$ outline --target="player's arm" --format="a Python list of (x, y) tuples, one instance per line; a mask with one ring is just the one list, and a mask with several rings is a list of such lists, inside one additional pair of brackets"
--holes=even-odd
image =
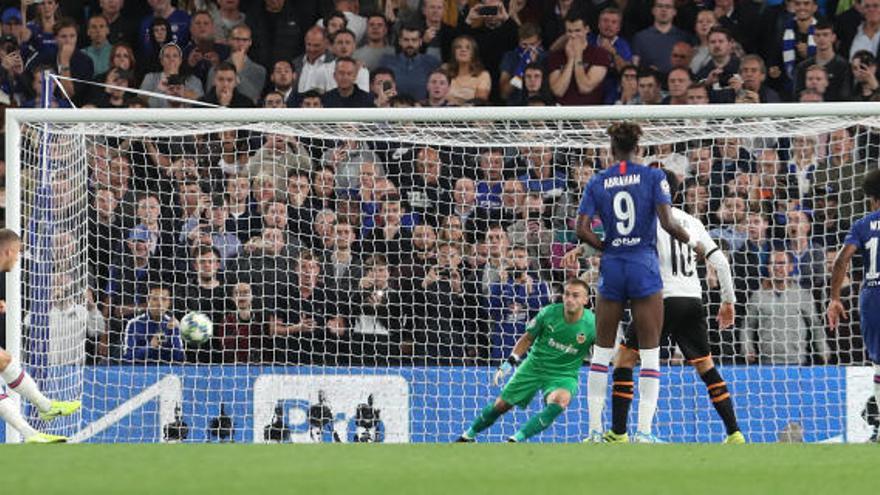
[(576, 232), (578, 239), (599, 251), (604, 251), (604, 243), (596, 233), (592, 229), (592, 216), (588, 215), (580, 214), (577, 219)]
[(504, 380), (522, 361), (525, 355), (531, 347), (535, 338), (531, 333), (527, 331), (516, 342), (511, 354), (503, 364), (499, 368), (496, 372), (493, 378), (493, 384), (497, 386), (501, 384)]
[(830, 300), (827, 310), (827, 317), (829, 326), (832, 331), (836, 329), (841, 318), (848, 321), (848, 315), (844, 306), (840, 298), (840, 293), (844, 279), (849, 268), (850, 262), (858, 247), (853, 244), (846, 244), (840, 250), (835, 258), (832, 269), (830, 292)]
[(691, 238), (687, 231), (677, 222), (673, 218), (671, 205), (667, 203), (657, 203), (656, 208), (657, 216), (662, 228), (671, 236), (677, 240), (693, 248), (699, 257), (704, 257), (705, 253), (702, 244)]
[(727, 258), (718, 246), (717, 247), (702, 227), (698, 237), (703, 237), (702, 242), (704, 246), (710, 246), (706, 255), (706, 259), (708, 263), (716, 272), (721, 289), (721, 304), (716, 318), (720, 329), (730, 328), (734, 322), (734, 304), (736, 303), (735, 290), (732, 278), (731, 268)]

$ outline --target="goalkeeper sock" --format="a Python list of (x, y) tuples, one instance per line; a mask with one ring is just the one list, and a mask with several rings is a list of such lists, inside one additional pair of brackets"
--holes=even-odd
[(660, 351), (659, 347), (648, 349), (640, 349), (641, 367), (640, 371), (638, 388), (640, 398), (638, 410), (638, 431), (647, 434), (651, 434), (653, 419), (656, 411), (660, 388), (659, 355)]
[(483, 408), (478, 416), (473, 421), (470, 427), (464, 434), (465, 437), (471, 439), (475, 438), (477, 434), (490, 427), (501, 415), (494, 407), (494, 404), (489, 404)]
[(740, 430), (739, 429), (729, 391), (717, 368), (713, 367), (701, 375), (702, 379), (706, 384), (709, 396), (712, 403), (718, 414), (724, 422), (727, 434), (730, 435)]
[(628, 416), (633, 398), (634, 389), (633, 372), (632, 368), (615, 368), (612, 377), (613, 382), (612, 391), (612, 431), (617, 434), (622, 434), (627, 432), (627, 428)]
[(0, 419), (1, 419), (16, 430), (26, 439), (38, 433), (34, 428), (30, 426), (22, 416), (19, 411), (14, 408), (13, 403), (6, 394), (0, 393)]
[(529, 419), (527, 423), (519, 430), (516, 433), (513, 438), (519, 443), (539, 433), (549, 427), (558, 416), (564, 411), (563, 407), (555, 403), (548, 403), (541, 412)]
[(594, 345), (587, 386), (589, 425), (590, 431), (603, 431), (602, 424), (602, 415), (604, 407), (607, 390), (607, 376), (609, 365), (614, 353), (614, 349), (601, 347)]
[(20, 364), (17, 360), (13, 360), (4, 370), (0, 371), (0, 376), (8, 385), (12, 389), (35, 405), (41, 411), (48, 411), (51, 407), (51, 400), (44, 396), (40, 391), (34, 380), (22, 369)]

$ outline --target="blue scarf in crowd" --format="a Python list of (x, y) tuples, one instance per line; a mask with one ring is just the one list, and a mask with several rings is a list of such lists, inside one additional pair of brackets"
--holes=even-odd
[[(782, 51), (784, 68), (785, 72), (788, 77), (787, 84), (789, 90), (793, 89), (794, 73), (796, 62), (796, 48), (797, 40), (796, 35), (797, 23), (793, 16), (786, 23), (783, 38)], [(816, 48), (814, 38), (814, 34), (816, 19), (812, 18), (811, 23), (808, 29), (808, 36), (807, 45), (808, 43), (807, 57), (813, 57), (816, 52)]]

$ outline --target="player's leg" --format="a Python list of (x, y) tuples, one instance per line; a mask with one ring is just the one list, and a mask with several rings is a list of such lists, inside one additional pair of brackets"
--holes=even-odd
[(660, 382), (660, 351), (659, 346), (661, 331), (663, 324), (663, 304), (662, 293), (658, 291), (646, 297), (631, 300), (631, 307), (633, 314), (633, 321), (639, 341), (639, 354), (641, 362), (638, 389), (640, 398), (638, 410), (638, 436), (648, 438), (654, 438), (651, 429), (659, 398)]
[(5, 393), (0, 392), (0, 420), (2, 420), (8, 425), (18, 431), (27, 443), (63, 443), (67, 441), (66, 437), (41, 433), (35, 430), (26, 420)]
[(638, 341), (631, 326), (624, 343), (620, 346), (614, 360), (614, 364), (612, 392), (612, 431), (615, 435), (624, 436), (628, 429), (628, 417), (634, 394), (633, 370), (639, 360)]
[(10, 388), (28, 400), (38, 408), (41, 419), (49, 421), (59, 416), (70, 415), (80, 408), (80, 401), (65, 402), (59, 401), (52, 401), (41, 393), (35, 381), (22, 368), (19, 362), (13, 359), (4, 349), (0, 348), (0, 376)]
[(473, 420), (468, 430), (461, 435), (456, 441), (459, 442), (473, 442), (477, 434), (489, 428), (501, 416), (510, 410), (513, 406), (513, 404), (506, 402), (502, 397), (498, 397), (494, 402), (485, 406)]
[[(880, 312), (876, 308), (876, 290), (862, 290), (859, 303), (860, 313), (860, 327), (864, 344), (869, 358), (873, 365), (873, 387), (875, 399), (880, 405)], [(877, 440), (880, 441), (880, 435)]]
[(614, 354), (614, 345), (618, 326), (623, 316), (624, 304), (621, 300), (610, 299), (600, 293), (597, 297), (596, 316), (596, 327), (597, 337), (593, 349), (587, 387), (589, 426), (591, 438), (595, 433), (601, 434), (603, 429), (602, 422), (602, 415), (605, 404), (606, 393), (608, 384), (608, 371), (611, 360)]
[(530, 418), (525, 425), (518, 430), (510, 440), (516, 442), (521, 442), (541, 432), (550, 426), (555, 420), (569, 405), (573, 394), (569, 389), (572, 385), (576, 388), (577, 384), (577, 380), (573, 378), (573, 384), (566, 387), (553, 389), (545, 398), (545, 406), (542, 411)]
[(725, 443), (745, 443), (745, 438), (739, 428), (730, 393), (727, 386), (710, 355), (706, 355), (702, 358), (688, 359), (706, 385), (710, 400), (717, 413), (724, 423), (727, 436)]

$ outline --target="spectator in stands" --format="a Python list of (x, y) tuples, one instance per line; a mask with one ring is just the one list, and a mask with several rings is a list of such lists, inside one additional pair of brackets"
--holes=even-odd
[(589, 29), (584, 19), (580, 18), (578, 13), (572, 13), (564, 20), (567, 38), (563, 48), (551, 53), (547, 61), (547, 69), (549, 73), (549, 85), (553, 94), (561, 105), (601, 105), (604, 101), (604, 80), (614, 63), (611, 54), (603, 48), (589, 44), (586, 39)]
[(852, 186), (859, 177), (863, 177), (867, 169), (868, 165), (866, 157), (862, 155), (857, 145), (855, 128), (837, 129), (827, 136), (828, 150), (826, 157), (817, 169), (814, 175), (814, 185), (821, 187), (830, 187), (839, 194), (838, 203), (840, 205), (838, 213), (841, 218), (859, 218), (865, 213), (864, 196), (861, 190)]
[[(351, 58), (356, 47), (354, 34), (348, 30), (341, 30), (333, 35), (330, 49), (335, 59), (324, 63), (322, 67), (323, 75), (318, 78), (318, 83), (317, 88), (327, 92), (338, 86), (335, 79), (336, 62), (342, 59)], [(359, 89), (369, 92), (369, 87), (370, 77), (369, 70), (361, 63), (357, 60), (356, 75), (356, 83)]]
[(317, 90), (310, 90), (305, 92), (300, 95), (300, 108), (323, 108), (322, 98), (322, 94)]
[(335, 172), (334, 168), (325, 166), (316, 169), (312, 174), (312, 198), (310, 202), (315, 210), (318, 211), (325, 209), (334, 210), (336, 201), (335, 184)]
[(426, 98), (426, 87), (429, 76), (440, 64), (440, 60), (432, 55), (421, 53), (423, 35), (420, 27), (404, 26), (399, 30), (398, 41), (398, 53), (383, 56), (379, 64), (392, 70), (398, 85), (399, 93), (408, 95), (418, 100)]
[[(733, 270), (735, 286), (737, 291), (737, 301), (741, 308), (745, 305), (749, 293), (758, 289), (760, 285), (760, 280), (768, 274), (767, 269), (771, 247), (768, 237), (768, 221), (762, 213), (757, 211), (751, 211), (746, 216), (746, 228), (747, 238), (741, 249), (731, 251), (731, 265)], [(736, 314), (743, 314), (741, 310)]]
[(109, 272), (104, 305), (109, 321), (108, 345), (110, 357), (118, 359), (122, 353), (121, 346), (125, 344), (122, 338), (125, 322), (136, 314), (144, 310), (149, 283), (161, 281), (160, 271), (156, 269), (156, 263), (152, 261), (149, 252), (150, 233), (142, 227), (129, 230), (127, 238), (127, 251), (111, 262)]
[(683, 41), (691, 43), (691, 35), (674, 25), (672, 21), (677, 13), (674, 0), (654, 0), (651, 12), (654, 19), (653, 25), (635, 34), (632, 45), (634, 57), (634, 63), (640, 66), (651, 67), (664, 73), (670, 69), (670, 55), (673, 46), (676, 42)]
[(633, 100), (632, 104), (649, 105), (660, 105), (666, 96), (662, 90), (659, 72), (650, 68), (646, 68), (639, 71), (637, 75), (638, 93), (637, 97)]
[(484, 245), (482, 249), (486, 257), (485, 262), (482, 266), (482, 272), (480, 276), (483, 294), (487, 296), (491, 295), (491, 285), (507, 280), (502, 276), (509, 256), (509, 249), (511, 244), (505, 228), (500, 224), (489, 225), (485, 232), (481, 232), (480, 242)]
[(136, 46), (139, 41), (139, 23), (137, 19), (129, 15), (122, 15), (122, 11), (124, 6), (124, 0), (100, 0), (99, 2), (101, 15), (105, 18), (109, 29), (109, 34), (108, 38), (111, 44), (115, 45), (123, 41), (130, 46)]
[(547, 203), (555, 202), (557, 198), (561, 198), (567, 186), (567, 180), (564, 170), (557, 164), (553, 148), (543, 145), (538, 146), (521, 147), (519, 152), (527, 168), (527, 173), (518, 177), (525, 187), (526, 192), (535, 192), (541, 194)]
[(374, 106), (373, 98), (368, 92), (363, 90), (355, 84), (358, 73), (359, 64), (355, 60), (348, 57), (340, 58), (333, 62), (337, 68), (333, 74), (334, 82), (334, 88), (328, 92), (323, 96), (321, 101), (323, 107), (331, 108), (338, 107), (343, 108), (370, 107)]
[(183, 343), (178, 330), (179, 322), (170, 312), (171, 306), (171, 295), (169, 289), (161, 285), (152, 285), (147, 295), (145, 311), (131, 318), (125, 326), (125, 346), (122, 357), (123, 361), (130, 363), (146, 363), (163, 364), (184, 362), (186, 358)]
[(443, 205), (448, 203), (450, 199), (441, 184), (441, 163), (439, 153), (434, 147), (423, 147), (416, 152), (415, 169), (414, 174), (405, 174), (401, 179), (401, 194), (408, 206), (408, 210), (418, 215), (424, 221), (437, 226), (437, 216), (440, 212)]
[(327, 37), (325, 32), (322, 28), (315, 26), (308, 30), (305, 36), (305, 53), (299, 57), (295, 58), (293, 63), (295, 72), (299, 74), (298, 81), (298, 89), (300, 93), (323, 87), (323, 81), (324, 73), (322, 68), (326, 62), (335, 60), (333, 54), (329, 51)]
[(362, 261), (359, 253), (355, 250), (357, 241), (357, 233), (355, 227), (345, 221), (339, 220), (333, 227), (334, 232), (333, 247), (332, 251), (328, 251), (323, 255), (322, 266), (326, 288), (334, 293), (334, 299), (343, 304), (350, 299), (353, 290), (355, 290), (358, 282), (362, 276)]
[(242, 249), (242, 243), (235, 232), (228, 229), (230, 223), (230, 219), (226, 202), (224, 197), (219, 194), (215, 194), (212, 198), (211, 208), (208, 214), (207, 222), (200, 223), (193, 229), (210, 236), (212, 245), (216, 249), (220, 256), (221, 268), (224, 268), (229, 260), (239, 255)]
[[(707, 64), (711, 61), (708, 36), (710, 32), (718, 23), (715, 13), (711, 10), (701, 10), (697, 15), (694, 28), (695, 34), (697, 38), (697, 43), (692, 52), (691, 59), (688, 65), (692, 73), (696, 74)], [(735, 28), (724, 26), (732, 32)], [(680, 42), (675, 45), (677, 46), (683, 42)]]
[(473, 100), (488, 100), (492, 86), (492, 82), (489, 72), (485, 70), (478, 56), (478, 49), (475, 40), (468, 36), (459, 36), (452, 43), (452, 55), (450, 61), (443, 65), (443, 69), (451, 76), (450, 87), (446, 97), (447, 101), (450, 105), (458, 106)]
[(298, 107), (301, 97), (297, 90), (297, 75), (291, 62), (287, 60), (278, 60), (273, 65), (269, 80), (270, 91), (272, 91), (280, 93), (285, 106), (290, 107)]
[(524, 88), (525, 70), (530, 64), (537, 63), (540, 70), (546, 60), (547, 54), (542, 47), (540, 31), (537, 25), (530, 23), (523, 23), (518, 30), (519, 43), (516, 48), (505, 53), (501, 60), (499, 82), (499, 90), (501, 98), (508, 101), (512, 100), (512, 95), (516, 92), (521, 93)]
[(177, 312), (182, 315), (191, 311), (199, 311), (210, 317), (216, 328), (219, 328), (227, 311), (231, 309), (228, 299), (226, 284), (221, 280), (220, 268), (221, 258), (218, 248), (199, 245), (193, 249), (193, 261), (194, 277), (187, 281), (184, 286), (175, 291)]
[[(359, 2), (355, 0), (333, 0), (334, 12), (341, 12), (344, 16), (346, 28), (354, 33), (356, 43), (360, 44), (367, 30), (368, 24), (367, 19), (359, 14)], [(318, 20), (317, 25), (321, 27), (327, 27), (329, 31), (329, 26), (324, 26), (323, 20)]]
[(791, 254), (781, 249), (774, 249), (769, 256), (769, 276), (764, 282), (762, 287), (752, 293), (746, 306), (746, 316), (743, 339), (747, 361), (752, 363), (801, 365), (811, 363), (808, 345), (818, 354), (823, 357), (827, 355), (824, 326), (816, 309), (815, 301), (810, 291), (799, 287), (791, 278), (793, 271)]
[(8, 95), (11, 99), (10, 103), (14, 103), (21, 105), (28, 99), (31, 91), (30, 87), (30, 80), (25, 68), (25, 64), (21, 54), (18, 42), (14, 39), (9, 37), (5, 37), (0, 43), (0, 89)]
[(698, 83), (693, 83), (688, 86), (686, 94), (687, 100), (687, 104), (691, 105), (700, 104), (710, 104), (709, 91), (705, 84), (697, 82)]
[(391, 100), (398, 95), (398, 91), (396, 82), (394, 72), (385, 67), (381, 67), (370, 73), (370, 90), (371, 94), (374, 98), (374, 106), (381, 108), (387, 108), (391, 106)]
[[(337, 215), (334, 211), (327, 209), (322, 209), (315, 215), (312, 226), (312, 230), (309, 234), (307, 245), (315, 252), (323, 256), (334, 249), (334, 226), (337, 222)], [(339, 201), (336, 205), (341, 205), (343, 201)]]
[(199, 78), (203, 85), (208, 85), (210, 81), (210, 72), (221, 61), (229, 57), (229, 49), (226, 44), (218, 43), (215, 39), (215, 29), (213, 19), (208, 11), (199, 11), (192, 15), (190, 29), (191, 39), (188, 45), (183, 46), (183, 55), (189, 72)]
[(426, 90), (427, 90), (427, 99), (423, 101), (423, 106), (434, 107), (442, 107), (448, 105), (447, 97), (450, 87), (450, 79), (448, 73), (442, 69), (436, 69), (429, 74)]
[[(23, 51), (23, 56), (27, 58), (35, 52), (41, 58), (50, 54), (56, 50), (56, 44), (54, 27), (61, 19), (61, 14), (58, 10), (59, 4), (58, 0), (45, 0), (37, 6), (35, 12), (35, 20), (26, 23), (25, 28), (21, 33), (21, 37), (20, 42), (26, 46), (26, 51)], [(26, 15), (27, 9), (20, 12)]]
[(111, 189), (106, 187), (98, 187), (93, 192), (93, 205), (88, 211), (89, 216), (88, 245), (88, 259), (93, 269), (92, 274), (97, 279), (96, 285), (101, 291), (106, 287), (109, 274), (110, 264), (105, 261), (108, 254), (120, 252), (123, 246), (123, 230), (122, 219), (118, 209), (118, 201)]
[(826, 69), (819, 65), (815, 65), (806, 70), (805, 81), (806, 89), (812, 90), (820, 96), (822, 101), (827, 101), (825, 97), (829, 83), (828, 74)]
[(151, 256), (158, 257), (163, 267), (170, 268), (176, 265), (176, 249), (177, 244), (172, 233), (163, 221), (159, 197), (156, 193), (148, 192), (141, 192), (136, 197), (136, 211), (137, 227), (141, 227), (149, 233), (148, 249)]
[(731, 250), (740, 250), (744, 244), (747, 237), (746, 226), (744, 221), (746, 212), (746, 202), (743, 198), (735, 196), (727, 196), (722, 199), (719, 207), (716, 212), (717, 220), (718, 218), (717, 226), (709, 231), (710, 236), (717, 240), (724, 241)]
[(399, 347), (403, 343), (412, 346), (412, 338), (407, 325), (408, 320), (403, 303), (403, 298), (396, 278), (392, 276), (387, 258), (380, 254), (374, 254), (367, 257), (364, 262), (364, 276), (360, 279), (357, 289), (354, 293), (350, 313), (352, 322), (349, 326), (351, 330), (351, 351), (353, 360), (364, 365), (385, 365), (401, 354)]
[(468, 231), (474, 233), (477, 228), (475, 223), (480, 214), (477, 202), (476, 186), (474, 181), (468, 177), (461, 177), (455, 181), (452, 193), (452, 201), (447, 204), (443, 205), (443, 215), (456, 215)]
[(622, 69), (632, 63), (632, 49), (628, 41), (620, 36), (623, 16), (621, 10), (614, 6), (606, 7), (600, 12), (598, 20), (598, 32), (588, 34), (588, 45), (598, 46), (609, 52), (612, 56), (613, 64), (610, 68), (604, 82), (604, 104), (613, 104), (619, 97), (618, 89), (620, 84), (618, 75)]
[(507, 261), (503, 265), (499, 281), (490, 285), (490, 295), (488, 299), (489, 309), (492, 319), (495, 323), (491, 338), (491, 354), (493, 358), (502, 358), (510, 354), (516, 341), (525, 331), (527, 322), (531, 320), (543, 306), (549, 304), (551, 293), (548, 284), (541, 280), (537, 272), (533, 272), (530, 267), (528, 251), (525, 246), (517, 245), (509, 249)]
[[(480, 2), (471, 6), (463, 23), (459, 23), (459, 31), (464, 35), (473, 38), (473, 58), (480, 60), (488, 71), (493, 84), (492, 91), (492, 101), (498, 100), (498, 87), (496, 83), (500, 78), (498, 62), (502, 60), (504, 53), (515, 48), (518, 42), (517, 35), (518, 23), (511, 18), (502, 0), (482, 0)], [(479, 14), (487, 8), (496, 8), (496, 14)], [(455, 59), (455, 52), (451, 57)]]
[(248, 159), (247, 168), (252, 176), (263, 175), (274, 177), (278, 181), (286, 180), (289, 172), (294, 170), (309, 171), (312, 167), (312, 162), (305, 147), (301, 144), (297, 137), (286, 134), (266, 133), (263, 137), (263, 145)]
[[(260, 2), (251, 2), (251, 8), (247, 12), (245, 21), (254, 35), (252, 48), (249, 54), (254, 61), (264, 67), (270, 66), (273, 61), (284, 59), (296, 61), (304, 51), (303, 42), (304, 31), (315, 24), (319, 16), (320, 7), (318, 0), (272, 0)], [(311, 87), (300, 87), (301, 92), (312, 89)], [(302, 70), (296, 70), (299, 74), (303, 75)], [(308, 51), (308, 38), (305, 42)]]
[[(142, 19), (139, 31), (140, 33), (140, 41), (142, 49), (147, 49), (150, 45), (152, 33), (152, 27), (154, 23), (154, 19), (159, 18), (165, 20), (168, 27), (167, 38), (165, 42), (171, 42), (181, 47), (189, 45), (190, 30), (190, 16), (184, 11), (174, 7), (171, 0), (148, 0), (152, 13)], [(145, 51), (146, 58), (149, 58), (151, 54)]]
[(689, 71), (685, 68), (674, 68), (668, 73), (667, 78), (668, 96), (663, 100), (663, 104), (676, 105), (688, 104), (687, 97), (687, 90), (693, 82)]
[(536, 261), (538, 268), (550, 266), (551, 245), (554, 239), (554, 232), (551, 225), (545, 220), (545, 202), (540, 194), (532, 192), (526, 195), (524, 202), (520, 207), (519, 218), (511, 225), (507, 229), (508, 236), (512, 244), (520, 246), (525, 246), (531, 259)]
[(240, 10), (240, 0), (218, 0), (216, 10), (210, 10), (215, 28), (215, 39), (222, 43), (228, 44), (234, 28), (245, 23), (246, 19), (246, 15)]
[[(134, 52), (130, 45), (123, 43), (116, 43), (111, 49), (110, 54), (109, 69), (116, 69), (122, 71), (127, 71), (132, 74), (136, 83), (135, 87), (140, 87), (140, 77), (136, 64)], [(94, 79), (98, 81), (106, 80), (107, 76), (106, 72), (95, 75)]]
[[(728, 30), (732, 35), (735, 41), (739, 43), (745, 53), (754, 53), (758, 48), (760, 34), (758, 31), (759, 27), (759, 14), (757, 5), (751, 2), (739, 2), (735, 0), (715, 0), (714, 5), (714, 11), (703, 11), (712, 13), (718, 24)], [(697, 27), (701, 21), (698, 14)], [(699, 26), (695, 29), (699, 32)]]
[(104, 83), (113, 87), (102, 88), (99, 90), (93, 88), (89, 95), (87, 103), (95, 106), (99, 108), (126, 108), (134, 101), (139, 99), (134, 95), (124, 89), (136, 87), (134, 75), (128, 71), (122, 71), (118, 69), (111, 69), (106, 75)]
[(824, 271), (824, 261), (825, 255), (821, 245), (815, 242), (812, 232), (812, 223), (811, 212), (800, 207), (787, 212), (785, 229), (786, 243), (786, 249), (790, 252), (793, 271), (796, 275), (800, 286), (805, 289), (814, 290), (814, 297), (820, 298), (822, 294), (816, 291), (824, 289), (826, 275)]
[(274, 109), (286, 108), (285, 100), (283, 93), (276, 91), (269, 91), (264, 97), (262, 101), (262, 107), (265, 108), (276, 108)]
[(638, 100), (638, 69), (632, 65), (628, 65), (621, 70), (620, 75), (620, 84), (617, 93), (619, 95), (614, 104), (619, 105), (637, 104)]
[(394, 266), (398, 266), (404, 254), (411, 251), (411, 229), (415, 223), (404, 224), (405, 211), (401, 204), (400, 198), (396, 193), (385, 198), (379, 205), (375, 228), (370, 229), (361, 242), (360, 251), (366, 255), (377, 253), (382, 255)]
[(199, 100), (209, 103), (224, 107), (235, 108), (248, 108), (254, 106), (254, 102), (248, 97), (242, 94), (238, 89), (240, 82), (236, 66), (229, 62), (221, 62), (214, 71), (213, 76), (213, 87)]
[(142, 61), (143, 68), (147, 71), (156, 71), (161, 67), (159, 53), (162, 47), (170, 43), (174, 43), (171, 33), (171, 27), (168, 21), (163, 18), (158, 17), (154, 18), (150, 26), (149, 36), (150, 36), (149, 44), (140, 48), (138, 52), (139, 57)]
[(670, 56), (670, 71), (675, 68), (684, 68), (690, 70), (690, 64), (693, 58), (694, 48), (687, 42), (680, 41), (674, 44)]
[(737, 95), (743, 92), (753, 92), (757, 94), (761, 103), (778, 103), (782, 100), (776, 91), (765, 84), (767, 72), (763, 59), (757, 55), (746, 55), (741, 58), (738, 77), (730, 77), (728, 88), (722, 88), (711, 92), (712, 102), (725, 103), (734, 102)]
[(388, 42), (388, 26), (385, 17), (379, 13), (373, 13), (367, 17), (367, 26), (365, 39), (365, 43), (354, 51), (353, 58), (362, 62), (371, 73), (377, 68), (382, 65), (379, 61), (385, 56), (394, 56), (394, 48)]
[(842, 37), (841, 41), (842, 53), (846, 53), (851, 61), (855, 58), (858, 52), (864, 50), (868, 51), (872, 56), (876, 58), (878, 54), (877, 34), (880, 29), (880, 3), (875, 0), (863, 0), (861, 3), (861, 9), (862, 19), (855, 32), (851, 34), (852, 38), (846, 37)]
[(232, 289), (231, 298), (233, 309), (224, 316), (223, 324), (219, 329), (219, 342), (222, 349), (222, 362), (227, 364), (244, 363), (260, 363), (263, 359), (263, 315), (257, 306), (251, 285), (240, 281)]
[(853, 76), (854, 85), (852, 91), (852, 99), (858, 101), (870, 101), (878, 94), (880, 94), (880, 82), (878, 82), (876, 57), (869, 51), (864, 50), (856, 52), (851, 61), (851, 68)]
[(792, 0), (793, 16), (785, 20), (780, 30), (776, 34), (775, 43), (777, 47), (768, 53), (767, 62), (768, 70), (771, 80), (778, 80), (785, 85), (786, 92), (790, 92), (794, 88), (795, 76), (795, 69), (798, 64), (815, 55), (816, 49), (814, 34), (816, 21), (815, 14), (817, 9), (816, 0)]
[(491, 210), (502, 206), (501, 196), (504, 177), (504, 153), (502, 149), (496, 148), (490, 148), (480, 153), (479, 162), (480, 179), (477, 183), (476, 188), (476, 202), (479, 207)]
[(813, 28), (814, 32), (813, 37), (815, 41), (815, 55), (809, 57), (797, 65), (795, 73), (795, 93), (799, 93), (806, 87), (806, 71), (815, 64), (825, 68), (828, 76), (828, 88), (825, 92), (825, 101), (845, 101), (849, 99), (852, 86), (852, 75), (847, 60), (835, 52), (835, 45), (837, 38), (830, 22), (822, 20), (817, 22)]
[(423, 46), (426, 48), (425, 52), (439, 60), (449, 60), (449, 49), (451, 42), (455, 35), (456, 28), (444, 22), (443, 18), (445, 9), (444, 0), (423, 0), (421, 11), (422, 15), (423, 37)]
[(250, 181), (247, 175), (232, 175), (227, 178), (225, 188), (227, 208), (230, 216), (230, 220), (233, 225), (232, 229), (242, 243), (247, 242), (251, 237), (259, 232), (260, 224), (259, 215), (252, 203)]
[(717, 25), (710, 30), (708, 37), (710, 59), (696, 74), (697, 80), (703, 80), (709, 85), (716, 88), (724, 88), (730, 86), (730, 79), (739, 73), (740, 61), (733, 52), (733, 39), (729, 31)]
[[(38, 64), (49, 65), (56, 74), (84, 81), (92, 80), (94, 73), (93, 63), (90, 57), (77, 48), (78, 26), (72, 19), (62, 18), (53, 26), (54, 40), (53, 44), (44, 46), (38, 59)], [(75, 104), (82, 104), (85, 100), (87, 89), (84, 83), (67, 80), (59, 78), (58, 83), (64, 90), (67, 97), (72, 99)]]
[[(203, 86), (196, 76), (181, 74), (182, 54), (181, 48), (172, 42), (162, 47), (159, 53), (159, 57), (162, 68), (161, 72), (152, 72), (145, 75), (140, 89), (147, 91), (169, 93), (169, 86), (183, 85), (182, 97), (190, 99), (200, 99), (203, 94)], [(164, 108), (169, 106), (168, 100), (154, 96), (148, 98), (148, 105), (152, 108)]]
[[(230, 53), (226, 61), (235, 66), (238, 77), (238, 82), (236, 89), (244, 96), (253, 101), (258, 101), (266, 81), (266, 69), (249, 58), (248, 53), (249, 49), (252, 44), (252, 34), (250, 28), (245, 25), (240, 25), (233, 29), (229, 41)], [(216, 67), (209, 72), (207, 89), (212, 89)]]
[(94, 15), (88, 20), (87, 34), (89, 41), (89, 46), (81, 50), (92, 59), (94, 74), (101, 74), (107, 72), (110, 66), (110, 54), (112, 46), (108, 39), (109, 33), (109, 28), (106, 19), (100, 15)]
[(272, 302), (267, 309), (266, 316), (268, 333), (274, 338), (272, 348), (275, 354), (274, 362), (278, 362), (280, 356), (284, 363), (299, 364), (320, 363), (321, 348), (318, 344), (322, 341), (327, 320), (337, 317), (333, 306), (320, 283), (321, 269), (318, 259), (312, 252), (307, 250), (300, 253), (296, 258), (295, 282), (289, 288), (277, 287), (268, 297)]

